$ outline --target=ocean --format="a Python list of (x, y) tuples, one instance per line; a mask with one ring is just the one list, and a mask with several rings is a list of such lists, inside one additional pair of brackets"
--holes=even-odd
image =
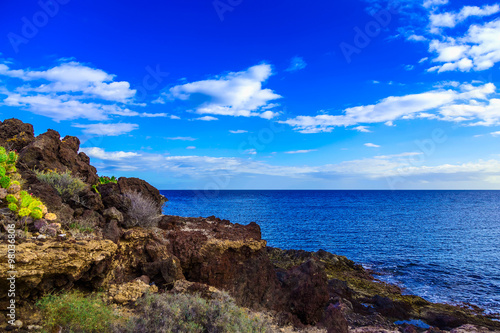
[(377, 277), (384, 281), (399, 284), (407, 293), (418, 295), (430, 301), (456, 304), (467, 302), (484, 308), (489, 313), (500, 313), (500, 191), (369, 191), (341, 190), (335, 191), (307, 190), (229, 190), (213, 192), (168, 190), (160, 192), (170, 199), (163, 213), (170, 215), (205, 217), (213, 215), (235, 223), (246, 224), (255, 221), (261, 226), (263, 239), (268, 240), (268, 245), (285, 249), (303, 249), (309, 251), (325, 250), (348, 258), (380, 273)]

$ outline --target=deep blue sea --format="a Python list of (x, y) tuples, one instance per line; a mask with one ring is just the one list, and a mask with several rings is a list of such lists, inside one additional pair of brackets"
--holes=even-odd
[(268, 245), (285, 249), (324, 250), (347, 257), (382, 274), (379, 279), (399, 284), (409, 293), (421, 296), (431, 301), (452, 303), (469, 302), (480, 306), (491, 312), (500, 313), (500, 191), (294, 191), (290, 190), (268, 191), (228, 191), (215, 192), (193, 191), (161, 191), (169, 200), (164, 214), (185, 216), (204, 217), (214, 215), (234, 223), (247, 224), (254, 221), (261, 225), (263, 239), (268, 240)]

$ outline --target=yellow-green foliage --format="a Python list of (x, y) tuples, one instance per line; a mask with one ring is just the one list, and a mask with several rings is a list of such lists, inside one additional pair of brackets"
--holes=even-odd
[[(19, 217), (25, 217), (30, 216), (35, 219), (41, 219), (43, 216), (43, 209), (42, 211), (43, 203), (37, 198), (32, 196), (26, 191), (21, 191), (16, 195), (11, 194), (7, 195), (6, 200), (9, 203), (8, 208), (13, 212), (17, 213)], [(13, 185), (21, 186), (21, 183), (16, 179), (21, 179), (21, 176), (17, 173), (16, 164), (19, 155), (14, 151), (7, 152), (4, 147), (0, 147), (0, 186), (6, 189)]]
[(13, 212), (18, 212), (16, 211), (20, 208), (16, 205), (18, 204), (13, 203), (10, 203), (8, 206), (9, 210), (11, 210)]
[(37, 302), (37, 306), (42, 310), (43, 324), (44, 328), (50, 332), (62, 328), (62, 332), (72, 332), (101, 333), (111, 332), (111, 326), (117, 317), (114, 313), (112, 308), (102, 301), (98, 295), (93, 295), (85, 297), (82, 293), (76, 292), (69, 292), (64, 294), (54, 295), (47, 295)]

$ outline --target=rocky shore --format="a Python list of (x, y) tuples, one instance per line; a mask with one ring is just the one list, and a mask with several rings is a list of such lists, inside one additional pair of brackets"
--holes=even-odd
[[(52, 235), (37, 227), (37, 220), (21, 218), (8, 209), (4, 197), (0, 201), (0, 227), (2, 232), (0, 246), (0, 330), (35, 332), (42, 330), (43, 317), (35, 302), (46, 294), (68, 290), (79, 290), (85, 293), (104, 292), (107, 302), (133, 317), (135, 302), (146, 293), (165, 293), (209, 295), (220, 290), (228, 292), (240, 306), (272, 318), (276, 332), (292, 331), (327, 332), (500, 332), (499, 318), (484, 315), (481, 309), (471, 306), (460, 307), (429, 302), (417, 296), (407, 295), (397, 286), (380, 282), (367, 270), (346, 258), (323, 251), (311, 252), (270, 248), (261, 237), (260, 227), (255, 223), (240, 225), (214, 217), (200, 218), (161, 215), (159, 208), (154, 225), (145, 227), (132, 221), (130, 193), (137, 193), (160, 208), (166, 200), (157, 189), (141, 179), (123, 178), (108, 182), (101, 181), (88, 156), (79, 151), (79, 138), (67, 136), (61, 139), (60, 134), (52, 130), (35, 137), (32, 125), (11, 118), (0, 123), (0, 146), (18, 152), (17, 171), (22, 177), (22, 188), (40, 199), (51, 213), (55, 213), (60, 228)], [(37, 172), (69, 172), (85, 184), (76, 196), (62, 196), (54, 187), (40, 180)], [(16, 225), (15, 289), (16, 323), (8, 323), (9, 290), (8, 225)], [(79, 227), (83, 222), (92, 223), (92, 228)]]

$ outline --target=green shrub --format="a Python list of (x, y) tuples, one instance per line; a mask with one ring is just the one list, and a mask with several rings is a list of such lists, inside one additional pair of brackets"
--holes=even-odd
[(190, 333), (227, 333), (240, 332), (244, 333), (261, 332), (271, 332), (268, 322), (260, 317), (252, 314), (236, 305), (232, 299), (226, 295), (218, 299), (206, 300), (196, 295), (174, 294), (148, 294), (137, 302), (137, 316), (133, 317), (122, 327), (118, 328), (115, 332), (154, 333), (181, 332)]
[(105, 185), (103, 184), (114, 183), (116, 184), (118, 181), (115, 176), (110, 177), (112, 178), (106, 176), (102, 176), (98, 178), (100, 179), (99, 180), (100, 184)]
[(73, 200), (79, 196), (88, 186), (79, 178), (73, 176), (69, 170), (63, 173), (59, 173), (55, 171), (50, 170), (48, 171), (42, 171), (44, 172), (37, 171), (36, 173), (39, 180), (48, 184), (52, 186), (64, 200)]
[(37, 306), (41, 309), (43, 320), (43, 327), (50, 332), (58, 327), (62, 327), (62, 332), (67, 333), (103, 333), (110, 332), (113, 321), (117, 319), (111, 307), (104, 303), (98, 295), (94, 295), (86, 297), (82, 294), (78, 292), (70, 292), (57, 295), (51, 294), (44, 297), (37, 302)]

